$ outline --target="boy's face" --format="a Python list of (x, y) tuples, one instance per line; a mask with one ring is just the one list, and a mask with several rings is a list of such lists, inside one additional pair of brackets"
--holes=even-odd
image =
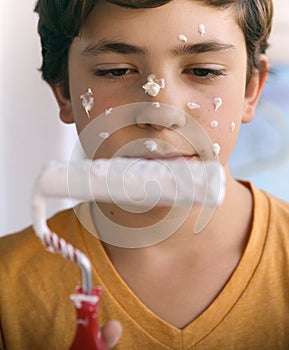
[[(205, 6), (201, 2), (189, 0), (182, 0), (171, 2), (158, 8), (135, 10), (122, 8), (102, 1), (98, 2), (79, 35), (74, 41), (69, 51), (69, 74), (70, 100), (62, 99), (61, 110), (62, 119), (67, 122), (75, 121), (79, 134), (90, 123), (110, 107), (115, 109), (107, 118), (118, 112), (116, 107), (137, 102), (159, 103), (172, 106), (184, 111), (192, 120), (196, 120), (210, 138), (212, 143), (220, 146), (219, 160), (225, 165), (228, 161), (235, 144), (241, 122), (246, 122), (252, 119), (255, 107), (265, 79), (265, 73), (258, 73), (246, 88), (247, 57), (244, 36), (236, 21), (233, 8), (221, 9)], [(136, 107), (134, 119), (129, 119), (129, 125), (110, 135), (97, 150), (95, 157), (112, 157), (122, 148), (122, 156), (166, 157), (175, 155), (172, 149), (188, 157), (199, 158), (194, 145), (177, 132), (186, 128), (189, 124), (180, 114), (171, 112), (167, 115), (154, 105), (154, 109), (147, 109), (147, 120), (138, 120), (139, 111)], [(144, 86), (150, 74), (155, 74), (155, 81), (160, 86), (164, 78), (165, 85), (156, 96), (145, 92)], [(94, 104), (88, 117), (80, 98), (90, 88), (94, 96)], [(156, 139), (172, 147), (170, 151), (163, 146), (153, 152), (143, 146), (143, 139)], [(105, 130), (105, 118), (101, 118), (101, 125), (94, 136), (99, 139), (99, 133)], [(187, 107), (189, 102), (195, 103), (192, 108)], [(122, 147), (132, 142), (133, 147)], [(142, 139), (141, 145), (137, 143), (136, 139)]]

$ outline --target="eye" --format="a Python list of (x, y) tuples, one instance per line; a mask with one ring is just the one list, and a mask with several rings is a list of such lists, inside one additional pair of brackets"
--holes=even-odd
[(112, 69), (100, 69), (95, 71), (94, 74), (95, 75), (101, 77), (110, 78), (110, 79), (127, 76), (127, 75), (131, 74), (136, 73), (136, 70), (131, 69), (127, 68), (114, 68)]
[(210, 80), (211, 79), (215, 79), (221, 76), (222, 76), (226, 75), (222, 69), (218, 69), (202, 68), (188, 68), (183, 71), (186, 74), (194, 76), (198, 78)]
[(197, 76), (202, 76), (200, 77), (207, 76), (208, 76), (208, 75), (213, 73), (214, 74), (218, 71), (214, 71), (209, 69), (195, 68), (194, 70), (193, 68), (193, 73)]

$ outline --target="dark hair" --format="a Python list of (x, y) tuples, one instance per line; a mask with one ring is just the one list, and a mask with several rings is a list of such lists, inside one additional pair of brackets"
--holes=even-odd
[[(41, 39), (43, 60), (41, 68), (43, 79), (50, 84), (55, 84), (59, 83), (64, 84), (67, 97), (69, 96), (68, 75), (68, 56), (69, 48), (73, 40), (79, 33), (81, 28), (97, 2), (97, 0), (38, 0), (35, 9), (39, 16), (38, 30)], [(235, 7), (237, 19), (238, 23), (244, 34), (246, 44), (248, 60), (247, 77), (247, 81), (249, 81), (254, 68), (263, 69), (259, 65), (259, 55), (265, 53), (268, 46), (268, 39), (271, 31), (273, 12), (273, 0), (197, 0), (207, 5), (222, 8)], [(162, 6), (172, 0), (106, 0), (107, 2), (115, 4), (122, 7), (133, 8), (150, 8)]]

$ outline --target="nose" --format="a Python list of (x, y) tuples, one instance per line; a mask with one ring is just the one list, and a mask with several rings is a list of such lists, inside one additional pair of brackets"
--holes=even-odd
[(151, 73), (148, 78), (148, 82), (158, 83), (160, 87), (159, 91), (155, 94), (151, 93), (151, 91), (145, 91), (145, 99), (147, 102), (142, 105), (138, 112), (136, 119), (136, 124), (142, 128), (147, 128), (151, 127), (160, 130), (164, 128), (177, 129), (185, 126), (186, 122), (186, 113), (176, 107), (176, 100), (180, 104), (180, 99), (178, 96), (177, 82), (168, 74), (162, 78)]
[(136, 124), (141, 128), (149, 128), (151, 127), (157, 130), (161, 130), (165, 128), (176, 129), (180, 128), (185, 126), (186, 122), (186, 116), (185, 112), (176, 108), (175, 107), (158, 102), (148, 102), (144, 103), (141, 103), (137, 111), (136, 116)]

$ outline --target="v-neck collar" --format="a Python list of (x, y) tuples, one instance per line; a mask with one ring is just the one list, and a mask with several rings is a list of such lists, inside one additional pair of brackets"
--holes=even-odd
[(265, 194), (257, 190), (251, 185), (249, 185), (253, 195), (254, 207), (253, 220), (251, 233), (244, 253), (231, 277), (223, 289), (214, 301), (195, 319), (184, 328), (179, 329), (169, 324), (157, 316), (148, 308), (143, 303), (132, 291), (124, 281), (110, 260), (101, 242), (97, 237), (90, 211), (90, 207), (88, 203), (81, 204), (77, 210), (77, 215), (86, 227), (82, 227), (83, 240), (89, 257), (93, 265), (94, 272), (98, 277), (106, 290), (128, 316), (134, 320), (143, 331), (165, 346), (169, 349), (175, 349), (177, 348), (188, 349), (203, 339), (215, 329), (222, 321), (238, 301), (253, 275), (262, 255), (264, 245), (268, 228), (268, 223), (262, 219), (269, 217), (269, 205), (268, 200)]

